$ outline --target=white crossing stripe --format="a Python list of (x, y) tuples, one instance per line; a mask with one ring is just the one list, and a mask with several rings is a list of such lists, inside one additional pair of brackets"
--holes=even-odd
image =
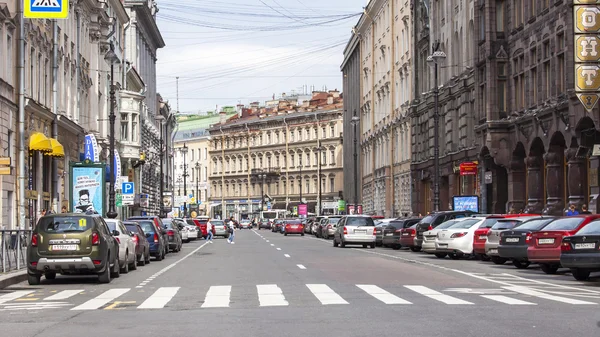
[(289, 254), (285, 254), (283, 255), (287, 258), (290, 258), (290, 255)]
[(338, 304), (350, 304), (346, 301), (328, 286), (324, 284), (305, 284), (308, 288), (323, 305)]
[(71, 306), (72, 304), (65, 302), (45, 302), (23, 303), (19, 302), (19, 303), (4, 304), (0, 310), (1, 311), (5, 311), (28, 310), (35, 310), (54, 309), (58, 309), (67, 306)]
[(511, 305), (537, 305), (536, 303), (528, 302), (502, 295), (482, 295), (480, 296), (494, 301), (495, 301)]
[(275, 248), (279, 251), (282, 249), (280, 248)]
[(36, 291), (16, 291), (14, 292), (13, 292), (0, 296), (0, 304), (11, 301), (30, 294)]
[(137, 309), (160, 309), (164, 307), (177, 293), (181, 287), (161, 287), (153, 294), (142, 303)]
[(300, 264), (296, 265), (299, 266), (297, 267), (304, 270), (307, 269), (304, 265)]
[(412, 303), (396, 296), (381, 288), (375, 285), (355, 285), (359, 288), (363, 290), (370, 295), (381, 301), (386, 304), (412, 304)]
[(458, 298), (443, 294), (439, 292), (429, 288), (422, 286), (411, 286), (407, 285), (404, 287), (420, 294), (430, 298), (441, 302), (446, 304), (457, 305), (461, 305), (465, 304), (468, 305), (472, 305), (473, 303), (466, 301), (462, 300)]
[(45, 301), (51, 301), (62, 300), (67, 299), (84, 291), (83, 289), (80, 289), (76, 290), (65, 290), (50, 296), (43, 299)]
[(128, 292), (131, 288), (118, 288), (116, 289), (111, 289), (92, 299), (76, 307), (70, 310), (95, 310), (105, 305), (111, 301)]
[(201, 307), (204, 308), (218, 308), (229, 307), (230, 300), (231, 286), (211, 286), (208, 291), (205, 298), (204, 302)]
[(527, 287), (517, 286), (507, 287), (509, 286), (504, 286), (505, 289), (527, 295), (549, 300), (570, 304), (577, 305), (597, 305), (597, 303), (585, 301), (564, 297), (552, 295), (537, 291)]
[(266, 306), (288, 306), (289, 304), (285, 298), (281, 289), (277, 285), (273, 284), (268, 284), (266, 285), (256, 285), (257, 289), (259, 298), (260, 305), (261, 307)]

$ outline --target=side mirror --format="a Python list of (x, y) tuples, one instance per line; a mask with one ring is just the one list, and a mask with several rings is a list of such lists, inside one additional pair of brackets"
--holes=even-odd
[(145, 233), (146, 238), (150, 238), (151, 237), (151, 233)]
[(120, 234), (117, 230), (113, 230), (112, 233), (113, 236), (119, 236)]

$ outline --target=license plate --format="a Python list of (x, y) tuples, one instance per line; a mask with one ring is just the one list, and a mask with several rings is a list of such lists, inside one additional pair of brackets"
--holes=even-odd
[(443, 248), (447, 248), (448, 246), (448, 244), (445, 244), (439, 243), (438, 246)]
[(295, 229), (295, 228), (299, 228), (298, 227), (297, 225), (292, 225), (294, 226), (290, 226)]
[(538, 240), (538, 244), (553, 244), (554, 242), (554, 238), (549, 238), (551, 239), (540, 239)]
[(354, 233), (357, 234), (366, 234), (366, 230), (355, 230)]
[(575, 249), (595, 249), (595, 243), (576, 243), (575, 245)]
[(387, 233), (386, 236), (391, 236), (394, 234), (392, 233)]
[(404, 233), (401, 235), (405, 236), (409, 236), (409, 233)]
[(49, 247), (51, 251), (73, 251), (77, 250), (77, 245), (51, 245)]
[(496, 249), (491, 249), (487, 252), (490, 254), (498, 254), (498, 250)]
[(480, 235), (479, 238), (481, 240), (487, 240), (487, 236), (483, 235)]
[(506, 238), (506, 242), (519, 242), (519, 238)]

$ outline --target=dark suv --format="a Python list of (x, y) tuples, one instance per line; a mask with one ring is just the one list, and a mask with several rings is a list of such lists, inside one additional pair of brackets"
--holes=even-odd
[(414, 246), (409, 247), (413, 251), (420, 251), (423, 240), (423, 233), (436, 227), (442, 223), (449, 220), (471, 216), (478, 213), (471, 211), (442, 211), (440, 212), (432, 213), (423, 218), (416, 226), (417, 235), (414, 241)]
[(53, 214), (41, 217), (32, 233), (32, 237), (27, 249), (27, 261), (28, 281), (30, 285), (38, 285), (43, 274), (47, 280), (54, 280), (57, 273), (65, 274), (95, 274), (99, 276), (99, 283), (109, 283), (112, 277), (119, 277), (119, 245), (113, 236), (118, 236), (118, 232), (111, 232), (106, 223), (99, 215), (69, 214)]
[(148, 242), (150, 246), (150, 255), (155, 257), (157, 261), (161, 261), (169, 251), (169, 243), (168, 232), (164, 229), (164, 225), (161, 219), (157, 216), (134, 216), (126, 220), (129, 221), (133, 221), (139, 223), (146, 236)]

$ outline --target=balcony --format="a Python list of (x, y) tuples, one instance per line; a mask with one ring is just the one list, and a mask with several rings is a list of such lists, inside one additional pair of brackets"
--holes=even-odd
[(261, 174), (266, 174), (267, 177), (279, 177), (281, 174), (281, 168), (277, 167), (271, 167), (273, 168), (263, 169), (253, 169), (252, 168), (251, 173), (253, 176), (257, 176)]

